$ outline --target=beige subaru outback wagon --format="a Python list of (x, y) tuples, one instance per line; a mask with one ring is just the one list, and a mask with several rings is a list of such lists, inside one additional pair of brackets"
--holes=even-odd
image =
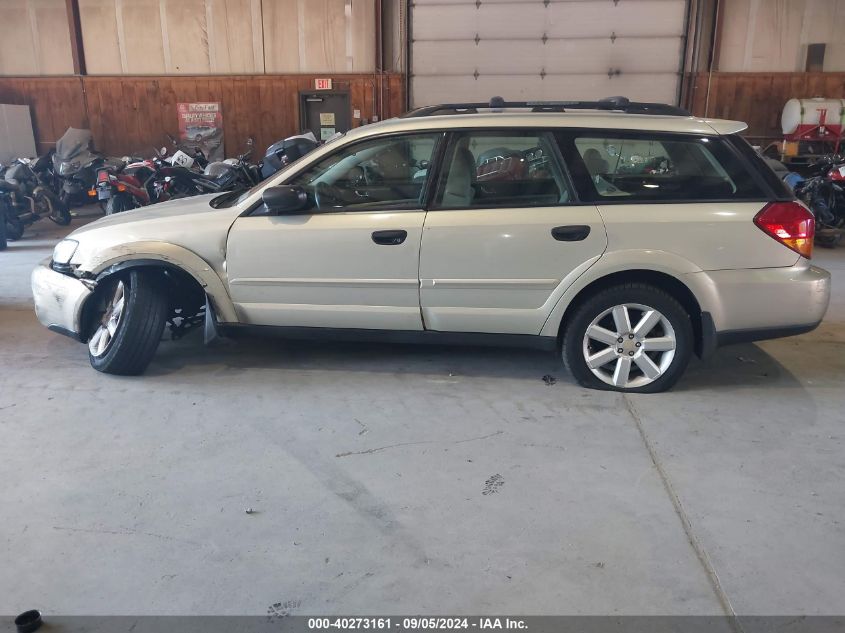
[(818, 326), (829, 304), (830, 273), (811, 265), (815, 220), (740, 136), (744, 123), (696, 118), (676, 107), (614, 99), (592, 102), (458, 104), (426, 107), (399, 118), (356, 129), (324, 145), (249, 191), (179, 200), (104, 218), (74, 231), (32, 274), (36, 314), (47, 327), (86, 343), (93, 368), (115, 374), (141, 374), (152, 359), (168, 322), (177, 332), (201, 325), (210, 337), (256, 326), (301, 336), (530, 345), (555, 350), (583, 386), (629, 392), (658, 392), (669, 388), (681, 377), (693, 352), (704, 358), (720, 345), (804, 333)]

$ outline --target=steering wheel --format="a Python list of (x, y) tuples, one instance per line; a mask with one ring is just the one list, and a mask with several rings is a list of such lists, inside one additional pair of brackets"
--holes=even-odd
[(317, 209), (322, 209), (330, 207), (344, 206), (345, 202), (338, 188), (325, 182), (319, 182), (314, 189), (314, 196)]

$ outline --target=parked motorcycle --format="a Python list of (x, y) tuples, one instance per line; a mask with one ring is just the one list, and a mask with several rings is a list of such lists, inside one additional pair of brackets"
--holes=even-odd
[(105, 204), (106, 214), (112, 214), (174, 198), (250, 188), (316, 148), (319, 144), (311, 132), (284, 139), (270, 146), (265, 153), (264, 159), (258, 166), (248, 162), (253, 150), (254, 142), (251, 138), (247, 140), (248, 150), (236, 158), (209, 163), (200, 150), (193, 151), (181, 147), (174, 138), (168, 135), (176, 151), (168, 158), (166, 146), (156, 151), (154, 158), (127, 163), (118, 167), (110, 166), (100, 168), (97, 173), (96, 185), (88, 194)]
[(10, 166), (0, 172), (0, 202), (3, 208), (4, 224), (7, 240), (16, 240), (21, 238), (26, 227), (45, 217), (62, 226), (68, 225), (72, 218), (67, 208), (50, 188), (35, 168), (40, 159), (34, 160), (20, 158), (14, 160)]
[[(261, 181), (260, 169), (248, 162), (252, 152), (253, 143), (252, 139), (248, 139), (246, 152), (233, 159), (209, 163), (201, 173), (191, 168), (195, 165), (181, 150), (169, 159), (164, 159), (163, 152), (159, 156), (159, 185), (163, 193), (170, 198), (181, 197), (249, 188)], [(168, 162), (168, 165), (162, 165), (161, 162)]]
[(823, 247), (834, 248), (842, 239), (842, 235), (845, 228), (845, 162), (840, 156), (827, 156), (811, 165), (809, 169), (810, 177), (803, 178), (793, 173), (787, 173), (782, 177), (792, 188), (797, 197), (804, 202), (816, 218), (816, 243)]
[(102, 168), (98, 170), (96, 185), (89, 195), (96, 197), (101, 204), (105, 203), (105, 215), (110, 215), (153, 203), (159, 201), (155, 186), (155, 181), (157, 170), (155, 164), (151, 161), (142, 160), (137, 162), (128, 162), (122, 169)]
[(289, 137), (278, 142), (268, 147), (261, 165), (261, 178), (265, 179), (317, 148), (319, 144), (313, 132), (309, 132)]
[(95, 184), (98, 170), (104, 166), (118, 168), (121, 164), (120, 159), (108, 158), (99, 153), (92, 150), (92, 136), (90, 130), (82, 130), (70, 127), (63, 136), (56, 142), (56, 149), (53, 155), (53, 170), (62, 185), (58, 196), (67, 207), (83, 205), (87, 200), (88, 192)]

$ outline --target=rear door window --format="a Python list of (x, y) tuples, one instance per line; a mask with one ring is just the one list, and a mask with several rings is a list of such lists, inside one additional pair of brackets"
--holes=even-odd
[(452, 134), (447, 150), (434, 207), (438, 209), (511, 208), (554, 206), (571, 203), (572, 198), (568, 184), (558, 158), (554, 136), (547, 132), (512, 130), (476, 130)]
[(739, 155), (719, 137), (697, 137), (682, 135), (639, 133), (606, 133), (595, 131), (560, 134), (562, 151), (573, 174), (582, 199), (597, 202), (676, 201), (698, 201), (752, 199), (759, 200), (766, 198), (765, 192)]

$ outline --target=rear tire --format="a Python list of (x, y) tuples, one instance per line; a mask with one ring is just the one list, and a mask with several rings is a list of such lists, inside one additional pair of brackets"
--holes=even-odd
[(107, 201), (105, 211), (106, 215), (112, 215), (126, 211), (135, 208), (130, 197), (125, 194), (120, 194), (113, 196)]
[(589, 388), (634, 393), (655, 393), (669, 390), (682, 375), (690, 359), (695, 344), (690, 316), (675, 298), (659, 288), (641, 283), (630, 283), (611, 287), (601, 291), (583, 301), (568, 320), (563, 334), (561, 352), (565, 366), (581, 385)]
[(165, 325), (169, 308), (167, 299), (157, 278), (141, 271), (133, 270), (112, 280), (95, 299), (101, 302), (96, 314), (98, 320), (89, 340), (89, 359), (93, 368), (100, 372), (119, 375), (137, 375), (143, 373), (154, 355), (159, 344)]

